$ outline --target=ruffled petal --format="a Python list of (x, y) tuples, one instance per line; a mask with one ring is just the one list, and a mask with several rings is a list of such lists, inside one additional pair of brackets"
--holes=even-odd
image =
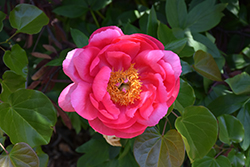
[(76, 57), (85, 49), (78, 48), (80, 49), (75, 49), (69, 52), (68, 53), (64, 61), (63, 62), (63, 70), (66, 75), (70, 77), (70, 79), (74, 82), (80, 82), (81, 80), (81, 79), (78, 72), (77, 71), (73, 61), (75, 57)]
[(161, 119), (167, 114), (168, 108), (167, 104), (165, 103), (155, 103), (151, 106), (155, 109), (154, 110), (148, 118), (149, 119), (138, 119), (138, 122), (144, 125), (149, 126), (155, 126), (160, 120)]
[(95, 46), (101, 49), (107, 45), (111, 44), (113, 40), (114, 40), (120, 36), (124, 35), (120, 28), (119, 28), (115, 26), (110, 26), (106, 27), (103, 27), (99, 29), (98, 29), (94, 32), (92, 34), (89, 39), (89, 45), (87, 46)]
[(174, 72), (175, 78), (178, 78), (180, 75), (182, 71), (182, 69), (181, 65), (180, 60), (177, 54), (176, 54), (171, 51), (167, 51), (165, 50), (163, 51), (164, 55), (163, 60), (171, 65)]
[(111, 70), (109, 67), (105, 66), (103, 67), (102, 67), (96, 76), (93, 82), (92, 89), (96, 100), (98, 101), (102, 101), (103, 98), (107, 92), (107, 85), (109, 81)]
[(178, 78), (175, 84), (174, 89), (172, 93), (170, 98), (168, 99), (167, 104), (169, 106), (171, 106), (176, 99), (178, 95), (180, 86), (180, 78)]
[(122, 52), (118, 51), (112, 51), (111, 53), (111, 51), (106, 53), (106, 58), (109, 63), (113, 69), (112, 70), (116, 71), (124, 69), (128, 69), (130, 67), (131, 63), (131, 57), (128, 55)]
[(93, 105), (90, 100), (90, 96), (89, 96), (92, 91), (91, 86), (91, 84), (84, 82), (80, 82), (77, 86), (75, 90), (71, 93), (71, 99), (72, 105), (76, 112), (82, 117), (86, 119), (91, 120), (95, 119), (97, 116), (98, 111)]
[(71, 112), (75, 111), (75, 110), (72, 105), (71, 102), (71, 93), (76, 89), (77, 85), (78, 84), (72, 83), (66, 87), (61, 93), (58, 99), (58, 103), (61, 108), (65, 111)]
[(79, 56), (74, 57), (73, 61), (76, 69), (78, 72), (78, 73), (82, 80), (86, 81), (87, 82), (92, 82), (93, 78), (93, 76), (90, 76), (90, 66), (93, 60), (98, 54), (100, 50), (98, 48), (94, 47), (89, 47), (85, 49), (78, 55)]

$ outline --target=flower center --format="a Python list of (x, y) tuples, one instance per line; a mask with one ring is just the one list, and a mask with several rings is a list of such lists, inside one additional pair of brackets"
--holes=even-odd
[(140, 99), (141, 85), (137, 70), (134, 68), (134, 64), (131, 64), (131, 65), (128, 70), (125, 71), (121, 70), (115, 72), (113, 71), (112, 70), (111, 75), (108, 83), (107, 90), (111, 97), (111, 100), (115, 103), (119, 103), (120, 105), (124, 105), (133, 104), (135, 100), (136, 100)]

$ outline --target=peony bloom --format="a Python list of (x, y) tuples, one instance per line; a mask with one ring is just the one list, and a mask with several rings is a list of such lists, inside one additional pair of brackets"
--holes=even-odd
[(70, 112), (77, 112), (79, 115), (88, 120), (91, 127), (98, 132), (104, 135), (120, 137), (121, 138), (131, 138), (143, 133), (146, 128), (158, 124), (159, 120), (165, 116), (169, 108), (175, 100), (179, 91), (179, 77), (181, 73), (180, 58), (173, 52), (164, 50), (164, 46), (156, 39), (150, 36), (143, 34), (124, 35), (122, 31), (116, 26), (110, 26), (98, 29), (90, 36), (88, 45), (82, 48), (75, 49), (69, 52), (63, 63), (63, 70), (70, 78), (73, 82), (64, 89), (61, 93), (58, 100), (59, 106), (64, 110)]

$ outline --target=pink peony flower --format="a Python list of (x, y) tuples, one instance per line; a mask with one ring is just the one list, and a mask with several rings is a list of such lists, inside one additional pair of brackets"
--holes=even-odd
[(73, 82), (64, 89), (61, 93), (58, 100), (59, 106), (64, 110), (70, 112), (76, 112), (81, 116), (89, 121), (90, 126), (99, 133), (110, 136), (114, 135), (121, 138), (131, 138), (142, 134), (147, 127), (156, 125), (166, 114), (169, 108), (175, 100), (179, 91), (179, 77), (181, 73), (180, 58), (173, 52), (164, 50), (163, 44), (153, 37), (143, 34), (124, 35), (122, 31), (116, 26), (110, 26), (98, 29), (91, 35), (87, 46), (70, 51), (63, 63), (63, 69), (66, 75), (68, 75)]

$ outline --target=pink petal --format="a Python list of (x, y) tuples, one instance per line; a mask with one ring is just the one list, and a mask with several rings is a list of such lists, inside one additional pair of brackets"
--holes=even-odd
[(171, 51), (164, 51), (166, 50), (163, 51), (164, 55), (163, 60), (168, 63), (172, 66), (174, 72), (175, 72), (174, 76), (175, 74), (175, 78), (178, 78), (180, 75), (182, 71), (182, 69), (181, 65), (180, 60), (177, 54), (176, 54)]
[(77, 113), (82, 117), (89, 120), (92, 120), (96, 118), (98, 111), (93, 105), (90, 100), (90, 98), (89, 96), (92, 91), (91, 86), (91, 84), (84, 82), (80, 82), (77, 86), (75, 90), (73, 91), (71, 95), (71, 99), (72, 105)]
[(158, 61), (160, 61), (164, 56), (163, 52), (160, 50), (147, 50), (142, 52), (135, 58), (134, 63), (135, 61), (135, 69), (136, 67), (139, 71), (139, 73), (143, 73), (144, 71), (149, 72), (151, 72), (150, 71), (154, 73), (156, 72), (162, 74), (160, 75), (164, 75), (165, 71), (164, 70), (160, 65), (159, 67)]
[(130, 56), (122, 52), (118, 51), (112, 51), (111, 53), (111, 51), (106, 53), (106, 58), (109, 63), (110, 64), (112, 68), (115, 68), (112, 70), (116, 71), (120, 70), (125, 69), (125, 70), (129, 68), (131, 63), (131, 59)]
[(137, 33), (139, 34), (134, 34), (132, 35), (140, 38), (144, 40), (152, 46), (153, 46), (154, 49), (159, 50), (157, 49), (162, 50), (164, 50), (164, 46), (160, 41), (155, 38), (145, 34), (141, 34)]
[(149, 126), (155, 126), (160, 120), (161, 119), (167, 114), (168, 108), (167, 104), (165, 103), (157, 103), (153, 104), (153, 106), (154, 109), (152, 113), (147, 120), (143, 119), (138, 119), (138, 122), (144, 125)]
[[(109, 128), (102, 123), (97, 117), (96, 119), (92, 120), (89, 121), (90, 126), (96, 131), (102, 134), (107, 135), (115, 135), (116, 137), (125, 138), (132, 138), (137, 136), (141, 134), (145, 131), (146, 127), (147, 126), (143, 126), (138, 130), (140, 131), (132, 132), (134, 133), (129, 133), (118, 130), (111, 128)], [(139, 125), (134, 125), (137, 126), (138, 126)], [(133, 128), (133, 127), (134, 126), (130, 127)], [(136, 128), (138, 129), (137, 127)]]
[(117, 107), (112, 101), (110, 98), (110, 96), (108, 92), (107, 92), (102, 101), (102, 102), (108, 113), (109, 113), (115, 118), (113, 119), (117, 119), (119, 114), (120, 114), (120, 111), (118, 107), (117, 109)]
[(70, 79), (74, 82), (80, 82), (81, 80), (81, 79), (74, 65), (74, 61), (73, 63), (74, 58), (78, 56), (84, 49), (78, 48), (80, 49), (75, 49), (69, 52), (68, 53), (62, 65), (63, 65), (63, 70), (66, 75), (70, 77)]
[(94, 79), (92, 87), (93, 92), (96, 100), (98, 101), (102, 101), (103, 98), (107, 92), (107, 85), (109, 81), (111, 70), (109, 67), (105, 66), (103, 67), (102, 67)]
[(141, 80), (143, 84), (144, 85), (148, 85), (148, 86), (152, 85), (154, 86), (156, 90), (155, 89), (156, 96), (155, 100), (158, 102), (165, 102), (167, 101), (169, 92), (167, 90), (164, 84), (163, 80), (160, 75), (161, 74), (155, 73), (157, 74), (149, 73), (144, 73), (142, 74), (141, 75)]
[(65, 111), (72, 112), (76, 110), (72, 107), (71, 100), (71, 94), (75, 89), (77, 86), (77, 84), (73, 83), (72, 83), (66, 87), (61, 93), (58, 99), (58, 103), (61, 108)]
[(78, 73), (82, 80), (83, 80), (87, 82), (91, 82), (93, 79), (92, 75), (91, 77), (90, 74), (90, 66), (93, 60), (98, 54), (100, 50), (98, 48), (94, 47), (88, 47), (82, 51), (78, 56), (74, 57), (74, 60), (73, 60), (75, 67), (78, 72)]
[(167, 105), (170, 107), (176, 99), (178, 95), (180, 86), (180, 78), (178, 78), (175, 84), (174, 91), (172, 93), (171, 99), (170, 97), (168, 101), (167, 100)]
[(89, 46), (95, 46), (101, 49), (107, 45), (111, 44), (113, 40), (119, 37), (120, 36), (124, 35), (120, 28), (119, 28), (115, 26), (111, 26), (107, 27), (103, 27), (98, 29), (94, 32), (92, 34), (89, 39)]

